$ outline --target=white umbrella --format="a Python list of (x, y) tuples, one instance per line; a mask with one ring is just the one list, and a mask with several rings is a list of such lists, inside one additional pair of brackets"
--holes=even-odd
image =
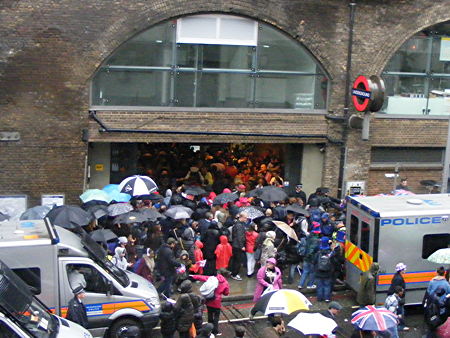
[(450, 264), (450, 248), (444, 248), (436, 251), (427, 258), (428, 261), (439, 264)]
[(155, 182), (148, 176), (134, 175), (123, 180), (119, 185), (119, 192), (126, 193), (132, 196), (148, 195), (152, 192), (156, 191), (158, 188)]
[(287, 325), (301, 332), (305, 335), (331, 335), (333, 331), (337, 326), (336, 322), (333, 319), (326, 317), (319, 313), (300, 313)]

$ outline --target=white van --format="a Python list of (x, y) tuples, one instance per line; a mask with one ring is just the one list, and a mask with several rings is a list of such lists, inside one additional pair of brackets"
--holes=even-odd
[(73, 297), (73, 289), (79, 285), (73, 281), (82, 281), (87, 296), (82, 300), (86, 307), (90, 332), (96, 337), (116, 337), (127, 327), (135, 325), (148, 332), (158, 323), (160, 310), (159, 296), (155, 288), (150, 282), (136, 274), (119, 269), (106, 258), (106, 251), (86, 234), (79, 236), (58, 226), (54, 227), (47, 220), (3, 222), (0, 228), (0, 258), (33, 289), (37, 297), (51, 308), (56, 314), (65, 317), (69, 300)]
[(372, 262), (378, 262), (380, 266), (380, 272), (377, 278), (376, 291), (377, 295), (376, 299), (377, 303), (383, 303), (395, 272), (395, 267), (397, 263), (401, 262), (407, 265), (407, 270), (403, 276), (406, 284), (406, 304), (420, 304), (429, 282), (436, 274), (436, 270), (441, 264), (430, 263), (427, 259), (430, 255), (439, 249), (446, 248), (450, 245), (450, 194), (424, 194), (422, 195), (390, 196), (347, 197), (347, 204), (346, 227), (347, 231), (346, 254), (346, 262), (347, 282), (354, 290), (358, 291), (361, 273), (368, 270)]
[(29, 290), (28, 286), (0, 260), (0, 337), (15, 338), (88, 338), (93, 336), (88, 331), (79, 325), (51, 314), (49, 309), (38, 300)]

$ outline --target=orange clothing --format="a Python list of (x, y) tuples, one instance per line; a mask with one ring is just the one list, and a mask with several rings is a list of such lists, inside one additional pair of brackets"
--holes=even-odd
[(215, 252), (216, 258), (216, 269), (224, 268), (228, 268), (230, 257), (231, 259), (232, 253), (232, 246), (228, 243), (228, 239), (226, 236), (222, 235), (219, 239), (220, 239), (220, 243), (216, 248)]
[(194, 259), (195, 263), (191, 266), (190, 271), (191, 271), (197, 274), (203, 274), (203, 267), (200, 266), (200, 262), (204, 260), (203, 253), (201, 249), (203, 248), (203, 244), (202, 242), (197, 240), (194, 244), (195, 247), (194, 252)]

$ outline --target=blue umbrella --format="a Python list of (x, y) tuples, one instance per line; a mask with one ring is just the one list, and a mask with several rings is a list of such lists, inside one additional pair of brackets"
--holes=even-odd
[(111, 197), (105, 191), (97, 189), (89, 189), (84, 192), (84, 193), (80, 195), (80, 199), (81, 199), (83, 203), (87, 203), (87, 202), (95, 200), (98, 201), (103, 201), (107, 203), (111, 202)]
[(51, 208), (48, 206), (44, 205), (42, 206), (36, 206), (28, 209), (20, 216), (20, 220), (35, 220), (44, 219), (47, 214), (50, 210)]
[(128, 202), (133, 197), (128, 194), (119, 192), (119, 185), (117, 184), (110, 184), (105, 186), (102, 190), (108, 194), (111, 199), (111, 201), (122, 202)]

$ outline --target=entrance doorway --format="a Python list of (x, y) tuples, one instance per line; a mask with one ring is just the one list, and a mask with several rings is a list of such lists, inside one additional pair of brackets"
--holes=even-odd
[[(193, 183), (207, 185), (220, 192), (225, 187), (233, 189), (240, 184), (244, 184), (248, 190), (259, 184), (269, 184), (283, 186), (289, 194), (293, 192), (296, 184), (302, 182), (307, 193), (313, 192), (321, 183), (322, 177), (323, 155), (320, 151), (320, 145), (312, 144), (291, 144), (245, 143), (234, 144), (228, 143), (198, 143), (194, 144), (186, 143), (91, 143), (89, 149), (89, 171), (88, 184), (89, 188), (100, 188), (110, 183), (119, 183), (126, 177), (137, 174), (150, 176), (156, 180), (160, 190), (173, 187), (182, 183)], [(200, 174), (189, 175), (192, 169)], [(215, 182), (215, 177), (220, 177), (221, 183)]]

